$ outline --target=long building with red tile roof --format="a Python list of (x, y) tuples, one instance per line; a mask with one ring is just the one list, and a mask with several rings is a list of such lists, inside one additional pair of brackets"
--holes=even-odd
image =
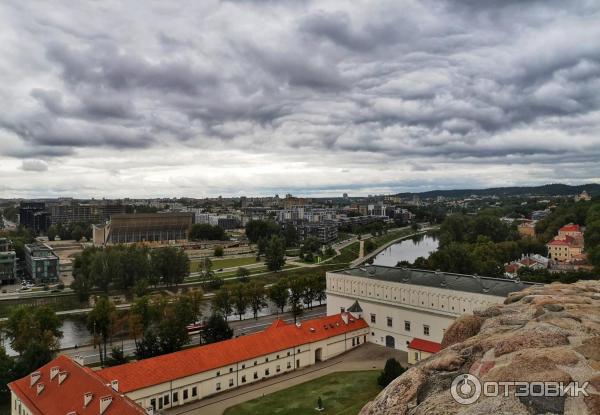
[(547, 244), (549, 258), (555, 261), (562, 262), (570, 262), (581, 255), (583, 253), (584, 245), (584, 233), (580, 226), (577, 224), (570, 223), (560, 228), (556, 237)]
[(12, 393), (11, 406), (11, 414), (24, 415), (141, 415), (147, 412), (128, 398), (123, 396), (109, 384), (90, 369), (80, 365), (68, 357), (64, 356), (59, 356), (28, 376), (8, 384)]
[[(10, 385), (15, 399), (32, 409), (28, 412), (11, 412), (15, 414), (58, 414), (63, 415), (98, 414), (98, 401), (94, 409), (87, 412), (83, 405), (85, 393), (91, 392), (96, 400), (112, 396), (112, 402), (104, 414), (132, 414), (151, 413), (192, 402), (214, 394), (311, 365), (326, 360), (365, 343), (369, 330), (368, 324), (361, 318), (357, 318), (348, 312), (288, 325), (279, 319), (264, 331), (194, 348), (109, 368), (94, 372), (63, 356), (40, 369), (43, 385), (48, 389), (36, 394), (36, 388), (29, 385), (29, 376)], [(66, 370), (74, 381), (69, 388), (61, 387), (60, 382), (49, 379), (50, 372), (55, 365), (61, 372)], [(49, 409), (56, 398), (62, 401), (56, 410)]]

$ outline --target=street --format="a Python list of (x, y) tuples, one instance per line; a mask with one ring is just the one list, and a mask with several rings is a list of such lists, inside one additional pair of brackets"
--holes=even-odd
[[(264, 330), (278, 318), (282, 319), (287, 323), (293, 324), (294, 320), (291, 313), (287, 312), (279, 315), (276, 314), (260, 317), (256, 320), (252, 318), (240, 321), (233, 318), (229, 319), (229, 325), (234, 331), (234, 336), (244, 335)], [(83, 357), (85, 365), (93, 365), (100, 362), (99, 354), (97, 349), (91, 345), (81, 346), (81, 347), (62, 350), (60, 354), (71, 356), (79, 355)], [(126, 356), (133, 356), (135, 353), (135, 343), (133, 339), (128, 339), (124, 340), (115, 340), (109, 345), (109, 349), (113, 346), (123, 347), (124, 352)], [(301, 320), (311, 319), (321, 317), (326, 315), (326, 305), (316, 306), (311, 309), (304, 310)], [(199, 334), (191, 336), (190, 345), (198, 345), (200, 341)]]

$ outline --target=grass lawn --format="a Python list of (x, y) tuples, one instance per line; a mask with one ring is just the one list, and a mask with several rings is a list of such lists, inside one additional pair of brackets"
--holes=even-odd
[[(376, 396), (381, 391), (376, 381), (380, 371), (357, 371), (355, 372), (338, 372), (250, 401), (225, 410), (225, 415), (243, 415), (266, 414), (289, 415), (312, 415), (316, 414), (339, 415), (356, 415), (365, 404)], [(322, 399), (325, 410), (321, 412), (315, 411), (319, 395)]]
[[(256, 264), (256, 256), (251, 256), (249, 257), (228, 258), (220, 259), (212, 259), (213, 269), (214, 270), (222, 268), (241, 267), (249, 265)], [(190, 263), (190, 272), (197, 272), (201, 270), (201, 261), (195, 261)]]

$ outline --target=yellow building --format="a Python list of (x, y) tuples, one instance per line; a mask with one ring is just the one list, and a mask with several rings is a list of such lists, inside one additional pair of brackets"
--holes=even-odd
[(556, 237), (547, 244), (549, 258), (555, 261), (564, 262), (570, 262), (575, 259), (580, 258), (584, 248), (584, 235), (579, 225), (573, 224), (571, 223), (560, 228)]

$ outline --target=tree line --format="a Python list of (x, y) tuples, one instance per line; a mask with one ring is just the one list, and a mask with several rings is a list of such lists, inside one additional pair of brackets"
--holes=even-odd
[(144, 294), (148, 286), (167, 285), (176, 285), (182, 282), (189, 274), (189, 258), (183, 250), (173, 247), (164, 247), (152, 250), (146, 247), (134, 245), (129, 246), (115, 245), (104, 249), (92, 247), (84, 249), (82, 253), (75, 258), (73, 265), (73, 272), (74, 282), (70, 285), (78, 294), (81, 300), (86, 300), (92, 291), (99, 290), (107, 294), (110, 289), (117, 289), (129, 294), (135, 293), (139, 296)]
[(301, 316), (304, 308), (311, 308), (316, 301), (320, 305), (326, 299), (325, 290), (325, 277), (317, 275), (292, 278), (281, 278), (275, 283), (267, 288), (258, 282), (238, 283), (233, 285), (221, 287), (216, 293), (212, 301), (213, 309), (227, 319), (230, 315), (235, 315), (241, 320), (248, 310), (252, 311), (254, 318), (258, 318), (258, 314), (267, 304), (268, 299), (277, 307), (278, 312), (283, 313), (288, 306), (295, 318)]

